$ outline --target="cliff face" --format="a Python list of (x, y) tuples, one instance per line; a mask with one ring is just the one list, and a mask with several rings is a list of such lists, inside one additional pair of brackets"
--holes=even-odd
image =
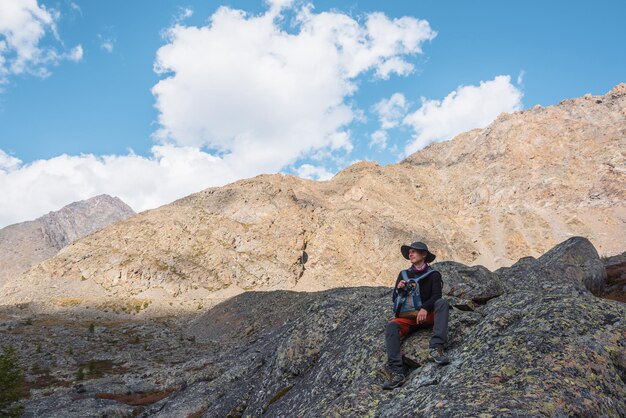
[(405, 262), (399, 254), (399, 244), (423, 239), (441, 260), (452, 260), (494, 268), (509, 266), (521, 256), (542, 254), (557, 243), (574, 235), (587, 236), (603, 256), (622, 252), (626, 226), (626, 85), (621, 84), (605, 95), (566, 100), (556, 106), (504, 114), (485, 129), (467, 132), (449, 141), (430, 146), (398, 164), (385, 166), (365, 162), (352, 165), (327, 182), (314, 182), (283, 175), (265, 175), (197, 193), (155, 210), (145, 212), (79, 240), (2, 289), (7, 303), (56, 300), (69, 296), (90, 304), (105, 300), (129, 299), (149, 302), (152, 308), (208, 305), (244, 290), (320, 290), (340, 286), (389, 285)]
[[(63, 314), (64, 326), (45, 316), (36, 316), (29, 326), (0, 316), (7, 340), (19, 340), (25, 364), (42, 364), (28, 373), (30, 379), (41, 382), (42, 367), (49, 367), (47, 387), (32, 391), (29, 400), (24, 400), (25, 416), (80, 417), (93, 415), (157, 417), (189, 416), (352, 417), (507, 417), (626, 416), (626, 304), (597, 298), (588, 290), (604, 280), (607, 272), (594, 247), (585, 238), (573, 237), (538, 258), (526, 257), (509, 267), (494, 271), (445, 261), (433, 265), (443, 273), (445, 297), (452, 305), (447, 352), (452, 363), (440, 367), (427, 358), (430, 330), (419, 331), (404, 340), (403, 351), (421, 364), (398, 390), (383, 391), (380, 386), (385, 378), (384, 326), (391, 315), (391, 289), (380, 287), (355, 287), (312, 292), (273, 291), (243, 293), (190, 320), (185, 316), (182, 330), (164, 326), (167, 321), (144, 322), (131, 318), (106, 321), (101, 315), (95, 318), (95, 331), (88, 332), (89, 322)], [(86, 380), (75, 382), (76, 369), (84, 366)], [(38, 345), (46, 347), (45, 355), (35, 349)]]
[(118, 198), (114, 198), (106, 195), (100, 195), (87, 200), (72, 203), (55, 212), (51, 212), (35, 220), (12, 225), (0, 229), (0, 286), (10, 279), (20, 274), (36, 264), (55, 255), (60, 250), (74, 241), (83, 237), (115, 222), (126, 218), (134, 214), (133, 210)]

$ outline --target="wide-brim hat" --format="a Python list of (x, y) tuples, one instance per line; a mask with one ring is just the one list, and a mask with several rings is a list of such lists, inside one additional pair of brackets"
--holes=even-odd
[(409, 249), (413, 249), (427, 252), (426, 261), (427, 263), (431, 263), (436, 257), (436, 255), (430, 252), (426, 244), (422, 242), (415, 242), (409, 245), (401, 245), (401, 252), (405, 259), (409, 260)]

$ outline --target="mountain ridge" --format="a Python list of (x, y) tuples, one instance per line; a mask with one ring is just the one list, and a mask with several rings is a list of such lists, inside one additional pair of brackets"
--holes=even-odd
[(557, 243), (576, 235), (588, 237), (603, 255), (624, 252), (619, 238), (626, 234), (626, 86), (622, 83), (603, 96), (590, 96), (565, 100), (555, 106), (534, 108), (501, 115), (488, 127), (463, 133), (451, 140), (431, 145), (396, 164), (385, 166), (363, 161), (344, 169), (329, 181), (315, 182), (283, 174), (264, 175), (205, 190), (118, 223), (69, 246), (1, 290), (11, 303), (72, 297), (87, 304), (98, 300), (128, 298), (156, 306), (207, 306), (246, 290), (269, 290), (276, 289), (315, 290), (354, 285), (389, 285), (395, 273), (407, 263), (399, 256), (398, 245), (418, 239), (425, 240), (442, 261), (451, 260), (494, 268), (510, 266), (519, 256), (539, 256)]

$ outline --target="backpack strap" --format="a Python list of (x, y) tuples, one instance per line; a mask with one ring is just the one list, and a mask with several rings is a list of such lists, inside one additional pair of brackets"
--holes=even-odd
[[(430, 268), (427, 272), (420, 276), (411, 280), (415, 280), (417, 282), (431, 274), (431, 273), (438, 272), (437, 270)], [(405, 272), (406, 272), (406, 270), (402, 271)], [(403, 277), (404, 279), (404, 276)]]
[[(402, 294), (398, 294), (394, 304), (394, 313), (397, 315), (400, 310), (406, 299), (406, 297), (401, 295)], [(409, 280), (408, 274), (408, 270), (402, 270), (401, 272), (402, 280), (407, 281)]]
[[(416, 291), (413, 292), (413, 302), (414, 306), (417, 309), (421, 308), (422, 304), (421, 297), (419, 290), (419, 283), (416, 287)], [(438, 271), (433, 269), (430, 269), (422, 275), (415, 279), (412, 279), (417, 283), (431, 274)]]

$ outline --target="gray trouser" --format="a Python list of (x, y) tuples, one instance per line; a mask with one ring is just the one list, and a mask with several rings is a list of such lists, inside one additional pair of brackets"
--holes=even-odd
[[(447, 336), (449, 317), (449, 303), (444, 299), (439, 299), (435, 302), (434, 317), (434, 325), (424, 324), (415, 324), (410, 326), (407, 334), (422, 328), (428, 328), (433, 327), (433, 334), (430, 341), (429, 346), (431, 348), (444, 345), (447, 341)], [(403, 372), (402, 356), (400, 350), (401, 340), (400, 332), (401, 330), (401, 325), (395, 322), (389, 321), (386, 326), (385, 338), (388, 360), (388, 368), (394, 372)]]

